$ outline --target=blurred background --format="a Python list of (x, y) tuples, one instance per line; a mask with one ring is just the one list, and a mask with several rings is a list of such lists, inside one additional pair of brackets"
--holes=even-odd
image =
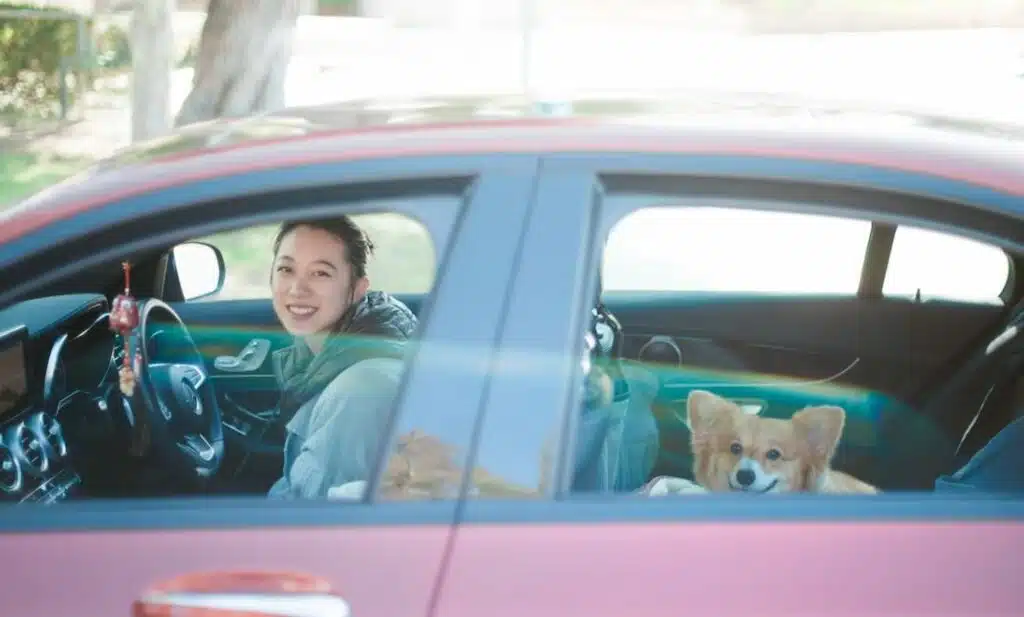
[[(902, 113), (925, 113), (966, 122), (1024, 126), (1024, 0), (49, 0), (36, 2), (0, 2), (0, 208), (42, 189), (133, 143), (158, 143), (176, 127), (219, 118), (256, 114), (288, 107), (342, 102), (353, 116), (371, 112), (382, 122), (489, 115), (628, 113), (694, 113), (726, 107), (772, 106), (784, 97), (799, 96), (806, 100), (841, 101), (843, 109), (890, 113), (896, 122)], [(383, 242), (378, 270), (394, 273), (393, 291), (418, 291), (429, 284), (434, 263), (426, 237), (402, 221), (383, 218), (365, 221)], [(235, 250), (232, 297), (263, 291), (268, 256), (253, 256), (252, 242), (269, 243), (270, 228), (217, 239), (225, 254)], [(423, 266), (410, 274), (409, 258)]]

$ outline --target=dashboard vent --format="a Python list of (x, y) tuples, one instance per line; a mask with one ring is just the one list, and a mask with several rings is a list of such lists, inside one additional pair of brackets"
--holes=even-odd
[(14, 493), (21, 489), (22, 482), (22, 474), (20, 466), (16, 458), (10, 448), (0, 442), (0, 491), (7, 493)]
[(49, 414), (40, 414), (32, 427), (36, 437), (43, 441), (47, 448), (45, 453), (47, 457), (55, 461), (63, 458), (67, 453), (67, 445), (63, 435), (61, 426), (55, 417)]
[(16, 435), (16, 446), (19, 449), (24, 461), (33, 471), (40, 474), (44, 473), (48, 470), (49, 464), (44, 451), (42, 442), (35, 432), (29, 429), (26, 425), (22, 424), (18, 429)]

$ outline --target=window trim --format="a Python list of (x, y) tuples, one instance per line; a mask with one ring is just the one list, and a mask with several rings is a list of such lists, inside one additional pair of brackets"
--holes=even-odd
[(873, 221), (861, 267), (861, 277), (857, 293), (857, 298), (868, 299), (883, 299), (882, 291), (886, 277), (897, 227)]
[[(965, 236), (965, 234), (924, 228), (917, 225), (905, 224), (893, 228), (893, 236), (889, 242), (888, 252), (885, 275), (887, 275), (892, 262), (892, 252), (901, 229), (918, 229), (954, 238), (971, 240), (983, 245), (1000, 251), (1007, 264), (1007, 275), (1002, 288), (992, 296), (1005, 308), (1012, 304), (1013, 296), (1013, 290), (1016, 286), (1016, 276), (1014, 264), (1014, 260), (1006, 248)], [(948, 298), (940, 296), (932, 300), (924, 300), (928, 301), (961, 304), (972, 304), (987, 305), (992, 303), (952, 297)], [(879, 298), (898, 298), (905, 297), (898, 294), (886, 295), (884, 291), (886, 276), (883, 276), (879, 290)]]
[[(600, 238), (604, 248), (599, 263), (602, 269), (602, 293), (626, 295), (648, 295), (689, 293), (710, 294), (724, 294), (757, 297), (819, 297), (862, 298), (861, 287), (865, 266), (865, 257), (871, 249), (872, 234), (875, 226), (873, 222), (858, 218), (829, 216), (825, 217), (816, 212), (804, 212), (777, 207), (771, 209), (746, 207), (731, 200), (725, 208), (719, 204), (712, 204), (708, 201), (715, 198), (700, 197), (695, 199), (678, 202), (674, 199), (664, 202), (658, 201), (646, 206), (630, 210), (604, 231), (604, 235)], [(713, 290), (701, 288), (683, 290), (674, 288), (666, 289), (646, 289), (640, 290), (609, 288), (607, 284), (607, 276), (603, 269), (610, 239), (620, 224), (624, 223), (637, 213), (658, 209), (678, 211), (685, 209), (727, 210), (739, 212), (753, 211), (759, 213), (770, 213), (785, 216), (825, 218), (844, 223), (855, 223), (868, 229), (864, 239), (862, 256), (859, 261), (858, 269), (849, 291), (836, 292), (819, 289), (812, 289), (805, 292), (795, 292), (778, 290), (758, 291), (741, 289)], [(636, 196), (631, 195), (619, 199), (640, 199)]]
[[(371, 276), (371, 286), (398, 295), (428, 296), (436, 280), (439, 257), (438, 243), (447, 244), (448, 234), (438, 234), (437, 242), (435, 233), (445, 226), (434, 223), (434, 229), (413, 212), (424, 207), (453, 209), (451, 225), (452, 229), (466, 198), (456, 195), (446, 196), (417, 196), (406, 199), (389, 198), (366, 203), (367, 207), (351, 214), (357, 224), (365, 229), (365, 225), (359, 218), (378, 215), (396, 215), (419, 227), (420, 234), (425, 237), (431, 252), (430, 286), (425, 290), (412, 292), (408, 291), (395, 292), (390, 288), (380, 285), (378, 280)], [(264, 295), (249, 297), (226, 297), (222, 295), (230, 265), (223, 255), (223, 249), (211, 239), (217, 236), (239, 233), (258, 227), (269, 227), (266, 225), (252, 225), (190, 239), (189, 241), (207, 244), (217, 249), (222, 270), (221, 288), (217, 291), (185, 300), (182, 293), (176, 301), (190, 304), (220, 302), (271, 300), (271, 294), (268, 286)], [(180, 293), (180, 274), (171, 256), (175, 247), (171, 247), (163, 258), (169, 262), (163, 270), (164, 281), (158, 280), (156, 289), (172, 289)], [(378, 236), (371, 232), (371, 238), (374, 242), (376, 257), (382, 248)], [(449, 200), (453, 203), (422, 204), (423, 200), (430, 201)], [(253, 247), (265, 251), (269, 257), (272, 247)], [(375, 257), (371, 257), (368, 269), (372, 271)], [(268, 277), (272, 259), (267, 259)], [(172, 274), (176, 278), (170, 282), (165, 278)]]
[[(855, 219), (893, 227), (905, 225), (973, 239), (1009, 251), (1024, 253), (1024, 219), (951, 201), (877, 188), (864, 188), (804, 181), (799, 179), (784, 182), (774, 179), (695, 176), (674, 171), (671, 165), (652, 164), (643, 172), (608, 172), (607, 160), (563, 157), (557, 166), (549, 163), (547, 173), (567, 174), (589, 169), (600, 198), (596, 225), (586, 257), (591, 260), (602, 256), (611, 229), (626, 216), (642, 208), (667, 202), (693, 207), (725, 207), (737, 209), (813, 214)], [(573, 501), (567, 498), (571, 445), (572, 431), (562, 435), (553, 477), (558, 481), (551, 491), (562, 506)], [(601, 276), (597, 272), (587, 273), (585, 298), (596, 294)], [(567, 403), (559, 412), (560, 426), (576, 427), (571, 405)], [(583, 353), (581, 340), (569, 351), (570, 355)], [(633, 160), (629, 169), (643, 166), (644, 161)], [(622, 502), (621, 496), (612, 496), (612, 500)], [(754, 518), (765, 518), (761, 510)], [(870, 251), (864, 257), (865, 265)]]
[[(942, 211), (967, 210), (966, 206), (919, 196), (907, 196), (878, 189), (855, 189), (799, 182), (780, 187), (778, 182), (770, 180), (752, 180), (745, 183), (726, 178), (695, 177), (696, 190), (687, 190), (687, 176), (674, 175), (669, 178), (641, 178), (631, 175), (625, 178), (612, 176), (612, 187), (603, 186), (607, 199), (627, 203), (642, 202), (651, 207), (700, 207), (763, 211), (826, 216), (865, 221), (873, 226), (861, 268), (861, 280), (855, 296), (862, 299), (883, 299), (884, 274), (875, 290), (875, 280), (863, 281), (871, 260), (880, 260), (884, 250), (887, 270), (891, 247), (886, 251), (881, 230), (873, 247), (871, 236), (876, 228), (892, 227), (894, 235), (901, 225), (974, 240), (1002, 250), (1010, 264), (1006, 283), (1000, 297), (1005, 305), (1012, 303), (1018, 280), (1012, 252), (1024, 255), (1024, 220), (1001, 214), (978, 210), (967, 216), (958, 212), (957, 219), (967, 223), (942, 221)], [(605, 226), (603, 219), (599, 237), (604, 244), (615, 225), (640, 207), (616, 204), (615, 224)], [(777, 195), (766, 197), (755, 194), (758, 182), (765, 182)], [(716, 183), (727, 189), (734, 197), (713, 194)], [(630, 187), (636, 187), (636, 192), (626, 192)], [(877, 264), (871, 263), (870, 268), (879, 268)]]
[[(355, 215), (382, 213), (399, 213), (421, 225), (431, 235), (437, 271), (441, 273), (453, 233), (465, 211), (465, 203), (474, 179), (466, 175), (431, 178), (417, 177), (365, 182), (358, 179), (333, 186), (307, 190), (284, 191), (237, 197), (221, 201), (199, 202), (190, 206), (188, 210), (218, 206), (226, 212), (243, 208), (249, 213), (243, 217), (231, 218), (225, 217), (209, 223), (179, 228), (165, 236), (163, 248), (169, 253), (176, 244), (192, 239), (233, 232), (246, 228), (277, 224), (281, 222), (284, 212), (278, 204), (289, 198), (294, 204), (287, 211), (289, 219), (314, 218), (335, 213), (341, 208), (345, 208)], [(418, 199), (450, 198), (463, 203), (454, 205), (455, 210), (451, 227), (445, 234), (436, 234), (435, 226), (415, 212)], [(163, 301), (171, 303), (186, 302), (179, 285), (173, 259), (169, 259), (165, 274), (162, 286), (165, 294)], [(381, 204), (401, 205), (407, 203), (408, 207), (386, 208)], [(166, 215), (172, 217), (183, 215), (178, 211), (172, 211)], [(386, 189), (386, 194), (374, 195), (372, 191)], [(324, 195), (332, 190), (338, 193)]]
[(788, 181), (771, 178), (732, 178), (725, 176), (689, 175), (668, 168), (663, 172), (642, 174), (631, 172), (594, 172), (609, 198), (642, 198), (646, 200), (680, 202), (690, 205), (699, 202), (704, 206), (729, 207), (739, 201), (756, 205), (757, 209), (843, 217), (896, 226), (904, 225), (971, 238), (1013, 253), (1024, 253), (1024, 219), (953, 200), (901, 192), (884, 188), (866, 187), (809, 181), (798, 178)]

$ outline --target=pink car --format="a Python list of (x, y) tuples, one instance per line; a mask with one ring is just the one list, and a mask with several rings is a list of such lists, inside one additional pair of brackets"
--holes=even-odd
[[(1024, 468), (1003, 467), (998, 485), (962, 472), (1023, 408), (1019, 327), (1024, 314), (1024, 142), (1018, 128), (973, 126), (891, 113), (822, 114), (809, 121), (804, 107), (777, 107), (763, 117), (721, 106), (674, 121), (559, 118), (361, 126), (345, 107), (311, 108), (194, 127), (127, 151), (0, 214), (0, 553), (8, 562), (0, 581), (2, 617), (387, 617), (658, 616), (1002, 617), (1024, 614), (1016, 567), (1024, 550)], [(285, 431), (272, 355), (292, 343), (278, 325), (267, 288), (274, 231), (282, 221), (342, 214), (359, 221), (377, 245), (369, 281), (405, 303), (420, 319), (373, 470), (309, 499), (267, 498), (282, 470)], [(695, 480), (686, 399), (697, 389), (715, 392), (753, 415), (785, 419), (809, 404), (842, 406), (847, 422), (830, 464), (880, 489), (879, 495), (723, 492), (653, 496), (643, 489), (655, 477)], [(596, 374), (609, 376), (603, 402), (592, 403), (587, 390)]]

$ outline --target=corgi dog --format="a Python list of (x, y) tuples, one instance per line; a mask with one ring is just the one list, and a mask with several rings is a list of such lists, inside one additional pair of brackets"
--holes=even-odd
[(687, 400), (687, 417), (692, 434), (691, 441), (694, 458), (694, 478), (698, 484), (710, 491), (731, 491), (753, 493), (807, 492), (818, 493), (877, 493), (878, 489), (848, 474), (831, 469), (830, 464), (845, 424), (845, 410), (836, 406), (817, 406), (805, 408), (795, 413), (789, 420), (764, 418), (746, 413), (735, 403), (706, 391), (696, 390), (691, 392)]

